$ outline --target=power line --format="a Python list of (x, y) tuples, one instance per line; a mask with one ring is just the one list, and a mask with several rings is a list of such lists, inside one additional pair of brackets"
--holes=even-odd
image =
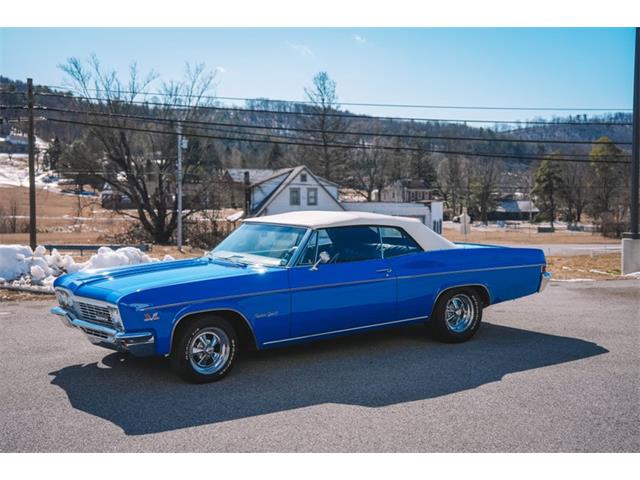
[[(325, 144), (276, 142), (272, 139), (293, 140), (297, 142), (310, 140), (306, 138), (282, 135), (264, 134), (252, 132), (237, 132), (221, 128), (208, 127), (211, 125), (218, 125), (230, 127), (259, 128), (257, 127), (238, 124), (229, 124), (218, 122), (180, 121), (185, 124), (193, 123), (204, 126), (193, 127), (199, 129), (237, 135), (250, 135), (256, 137), (269, 138), (262, 143), (276, 143), (324, 147)], [(335, 141), (326, 145), (332, 148), (347, 148), (401, 150), (423, 151), (429, 153), (452, 153), (465, 155), (507, 158), (517, 158), (534, 160), (539, 159), (540, 155), (514, 155), (498, 153), (492, 154), (465, 152), (453, 152), (445, 150), (430, 150), (397, 146), (389, 146), (366, 144), (362, 145)], [(177, 120), (145, 116), (100, 112), (91, 112), (50, 108), (39, 108), (50, 112), (82, 114), (130, 119), (140, 119), (155, 122), (168, 122), (173, 124)], [(445, 137), (452, 140), (475, 141), (477, 138), (465, 137)], [(565, 153), (560, 156), (569, 157), (584, 158), (588, 154), (569, 154)], [(244, 141), (258, 141), (258, 140), (241, 137), (237, 138), (223, 138), (227, 140)], [(628, 157), (628, 154), (615, 154), (613, 155), (601, 155), (608, 157)], [(129, 127), (101, 125), (110, 128), (119, 128), (130, 129)], [(274, 130), (290, 130), (287, 128), (263, 127)], [(92, 126), (92, 124), (85, 122), (75, 122), (75, 124)], [(376, 132), (361, 132), (375, 137)], [(154, 133), (174, 133), (163, 131), (157, 131)], [(47, 118), (53, 121), (62, 121), (58, 119)], [(546, 143), (546, 141), (537, 141), (534, 143)], [(421, 137), (425, 138), (444, 138), (442, 137)], [(481, 139), (489, 142), (494, 139)], [(592, 144), (597, 142), (583, 142), (588, 144)], [(574, 143), (569, 140), (565, 143)], [(196, 136), (192, 132), (190, 136)], [(510, 141), (505, 139), (506, 144)], [(392, 133), (387, 136), (394, 136)], [(625, 144), (627, 142), (619, 142)]]
[[(455, 151), (447, 150), (424, 149), (409, 147), (397, 147), (377, 145), (357, 144), (348, 145), (346, 144), (330, 144), (326, 145), (319, 143), (279, 141), (256, 139), (241, 139), (230, 137), (192, 133), (188, 136), (199, 138), (205, 138), (232, 141), (242, 141), (254, 143), (261, 143), (302, 146), (317, 147), (321, 147), (372, 150), (409, 151), (414, 151), (426, 153), (438, 153), (454, 155), (462, 155), (474, 157), (501, 158), (514, 160), (518, 159), (525, 160), (542, 160), (541, 156), (532, 156), (501, 154), (497, 153), (493, 154)], [(172, 131), (133, 127), (108, 125), (103, 124), (60, 119), (56, 119), (48, 117), (47, 120), (54, 122), (111, 129), (135, 131), (145, 133), (153, 133), (171, 135), (177, 134)], [(552, 157), (548, 160), (556, 162), (570, 162), (585, 163), (590, 160), (580, 160), (573, 158), (566, 158), (570, 155)], [(630, 164), (630, 161), (614, 160), (601, 160), (602, 163)]]
[[(573, 111), (630, 112), (632, 108), (601, 108), (545, 107), (518, 107), (496, 106), (467, 106), (408, 104), (384, 103), (356, 102), (336, 102), (342, 106), (354, 106), (377, 107), (429, 109), (475, 110), (538, 111), (562, 111), (566, 112)], [(298, 104), (315, 105), (315, 102), (308, 100), (295, 100), (271, 99), (264, 97), (243, 97), (199, 95), (198, 98), (210, 100), (227, 100), (252, 102), (259, 101), (288, 104)], [(153, 96), (187, 98), (192, 98), (197, 96), (184, 94), (161, 92), (144, 92), (125, 90), (117, 90), (117, 94), (136, 94), (144, 96)], [(44, 87), (52, 89), (81, 92), (76, 88), (72, 88), (53, 85), (41, 85)], [(98, 93), (104, 91), (99, 89), (91, 88), (85, 90)]]
[[(479, 137), (449, 136), (440, 136), (405, 134), (399, 134), (380, 132), (344, 130), (326, 130), (311, 128), (259, 125), (252, 125), (209, 121), (179, 120), (183, 124), (193, 125), (216, 126), (264, 130), (291, 131), (310, 133), (336, 134), (350, 136), (370, 136), (388, 138), (400, 138), (426, 140), (445, 140), (508, 143), (560, 144), (570, 144), (593, 145), (598, 141), (570, 140), (558, 140), (493, 138)], [(143, 115), (102, 112), (93, 112), (52, 107), (36, 107), (39, 110), (62, 113), (83, 114), (94, 116), (101, 116), (145, 120), (155, 122), (176, 123), (178, 119), (161, 118)], [(618, 145), (631, 145), (631, 142), (614, 142)]]
[[(211, 127), (197, 126), (196, 128), (208, 131), (217, 131), (228, 134), (257, 136), (262, 138), (291, 140), (300, 141), (318, 141), (315, 139), (311, 139), (293, 136), (269, 134), (262, 134), (251, 132), (239, 132)], [(129, 119), (137, 119), (150, 120), (153, 122), (157, 120), (164, 121), (174, 124), (177, 120), (167, 119), (157, 119), (153, 117), (138, 116), (134, 115), (99, 112), (94, 112), (97, 116), (115, 117)], [(334, 140), (326, 145), (331, 146), (345, 146), (351, 148), (355, 147), (353, 143)], [(363, 144), (371, 148), (377, 147), (381, 148), (386, 147), (389, 149), (397, 150), (404, 147), (397, 146), (379, 146), (371, 144)], [(588, 154), (568, 154), (566, 153), (562, 156), (582, 158)], [(630, 154), (621, 153), (623, 154), (603, 155), (609, 157), (628, 157)], [(208, 122), (197, 122), (193, 121), (194, 123), (207, 125), (211, 124)], [(239, 141), (248, 140), (247, 137), (234, 139)], [(77, 113), (93, 115), (94, 113), (89, 112), (79, 112)], [(185, 126), (190, 121), (179, 121)], [(228, 124), (212, 122), (215, 124), (228, 126)], [(439, 150), (429, 150), (437, 153), (444, 152)], [(418, 151), (426, 151), (425, 149), (417, 148)], [(60, 109), (52, 109), (49, 111), (60, 111)], [(539, 158), (539, 156), (528, 156), (531, 158)], [(462, 137), (450, 137), (453, 139), (459, 139)], [(280, 143), (271, 141), (270, 143)], [(321, 146), (325, 146), (324, 142)]]
[[(61, 176), (70, 175), (99, 174), (103, 176), (115, 176), (120, 172), (112, 171), (102, 171), (97, 173), (95, 169), (79, 170), (68, 170), (63, 167), (55, 169)], [(526, 192), (531, 189), (531, 186), (493, 184), (492, 188), (503, 190), (514, 190), (514, 193), (519, 191)], [(215, 168), (210, 172), (192, 172), (183, 173), (183, 178), (187, 179), (191, 178), (208, 180), (207, 174), (220, 170), (224, 170), (224, 168), (219, 169)], [(136, 173), (136, 175), (147, 177), (152, 177), (158, 175), (166, 177), (176, 177), (176, 173), (172, 171), (159, 170), (155, 172), (146, 172)], [(583, 185), (579, 189), (592, 191), (602, 189), (605, 185)], [(313, 184), (298, 182), (292, 182), (287, 185), (298, 187), (306, 187), (315, 188)], [(349, 184), (345, 184), (339, 188), (346, 189), (359, 189)], [(428, 190), (439, 190), (436, 186), (425, 188)], [(174, 170), (173, 164), (168, 164), (167, 168)], [(460, 187), (464, 190), (470, 190), (466, 187)], [(281, 167), (286, 170), (290, 167)], [(624, 185), (618, 185), (621, 189)]]
[(390, 121), (397, 120), (402, 121), (444, 123), (468, 123), (491, 124), (539, 125), (610, 126), (631, 126), (632, 122), (592, 121), (588, 122), (570, 121), (561, 121), (513, 120), (507, 121), (499, 120), (453, 119), (385, 116), (375, 116), (343, 112), (339, 113), (333, 112), (318, 112), (273, 110), (241, 107), (227, 107), (208, 105), (183, 106), (175, 104), (137, 100), (126, 100), (95, 97), (78, 97), (71, 95), (52, 93), (38, 93), (37, 95), (44, 97), (68, 98), (79, 101), (90, 100), (113, 104), (122, 103), (121, 104), (165, 107), (176, 110), (195, 109), (205, 110), (260, 113), (274, 115), (292, 115), (317, 117), (315, 116), (370, 120), (386, 120)]

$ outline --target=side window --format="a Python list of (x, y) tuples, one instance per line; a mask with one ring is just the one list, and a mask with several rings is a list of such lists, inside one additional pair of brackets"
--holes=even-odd
[(308, 241), (304, 252), (299, 261), (299, 265), (313, 265), (316, 259), (317, 253), (318, 232), (314, 231), (310, 237)]
[(317, 188), (308, 188), (307, 191), (307, 204), (313, 206), (317, 205), (318, 199), (318, 192)]
[(320, 231), (318, 237), (318, 252), (325, 251), (328, 253), (331, 259), (330, 263), (343, 263), (376, 259), (381, 258), (381, 254), (378, 227), (372, 226), (357, 226), (353, 227), (342, 227), (325, 229)]
[(300, 189), (298, 188), (290, 188), (289, 193), (290, 191), (290, 205), (292, 205), (296, 206), (300, 205)]
[(380, 234), (382, 242), (383, 252), (385, 258), (389, 258), (423, 251), (421, 247), (405, 232), (401, 229), (393, 227), (380, 227)]

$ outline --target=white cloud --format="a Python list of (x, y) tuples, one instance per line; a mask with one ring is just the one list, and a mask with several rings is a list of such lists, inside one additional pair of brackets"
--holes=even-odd
[(354, 34), (353, 37), (354, 40), (358, 43), (363, 44), (367, 42), (366, 38), (358, 34)]
[(225, 67), (221, 66), (217, 66), (215, 69), (216, 73), (223, 74), (227, 71)]
[(307, 46), (302, 44), (289, 44), (290, 48), (304, 56), (305, 56), (309, 57), (314, 55), (312, 50)]

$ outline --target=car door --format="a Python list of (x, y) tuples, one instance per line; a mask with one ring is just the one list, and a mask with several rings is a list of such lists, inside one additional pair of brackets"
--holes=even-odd
[[(396, 306), (396, 281), (387, 261), (383, 259), (378, 228), (374, 226), (353, 226), (318, 230), (312, 234), (298, 265), (290, 270), (291, 304), (291, 338), (313, 336), (353, 329), (358, 329), (395, 320)], [(322, 252), (329, 253), (329, 263), (316, 263)]]
[(397, 314), (399, 319), (418, 320), (426, 317), (430, 314), (434, 296), (437, 291), (437, 285), (442, 281), (440, 277), (428, 275), (438, 267), (438, 259), (434, 257), (433, 252), (425, 252), (413, 238), (401, 228), (395, 227), (381, 227), (380, 232), (383, 255), (396, 276), (397, 282)]

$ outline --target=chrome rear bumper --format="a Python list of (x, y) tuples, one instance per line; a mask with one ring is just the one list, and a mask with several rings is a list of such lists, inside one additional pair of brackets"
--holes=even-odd
[(549, 272), (543, 272), (541, 276), (540, 286), (539, 287), (538, 292), (542, 292), (546, 287), (550, 281), (553, 275)]
[(103, 325), (82, 320), (76, 317), (70, 312), (57, 305), (50, 310), (51, 313), (60, 317), (64, 325), (73, 328), (77, 328), (84, 332), (91, 343), (114, 350), (121, 351), (128, 351), (137, 356), (151, 356), (155, 354), (155, 340), (152, 332), (140, 332), (126, 333)]

